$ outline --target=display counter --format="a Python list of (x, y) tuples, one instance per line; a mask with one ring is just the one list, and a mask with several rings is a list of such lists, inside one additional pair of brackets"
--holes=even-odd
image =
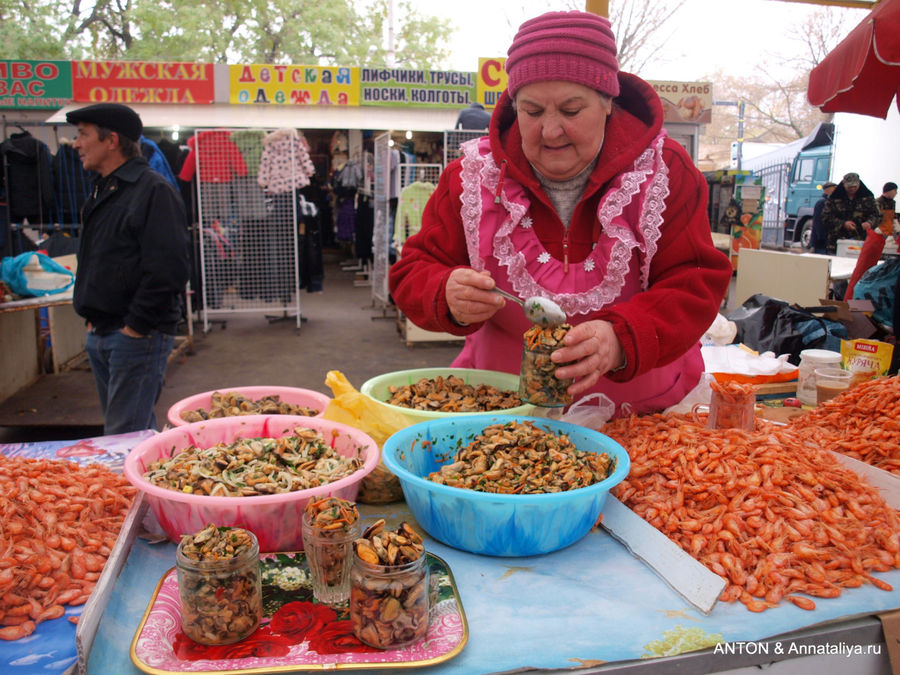
[[(694, 608), (640, 560), (602, 529), (595, 529), (573, 546), (547, 555), (518, 558), (487, 557), (456, 550), (426, 537), (425, 550), (445, 561), (453, 575), (467, 624), (467, 642), (460, 653), (441, 663), (421, 668), (427, 673), (497, 673), (527, 670), (597, 672), (607, 671), (662, 674), (677, 672), (721, 672), (741, 667), (775, 663), (791, 671), (810, 666), (822, 673), (889, 673), (887, 648), (878, 616), (890, 613), (900, 606), (898, 594), (867, 585), (845, 591), (834, 599), (817, 598), (815, 611), (805, 611), (787, 602), (761, 613), (750, 612), (742, 603), (719, 602), (708, 615)], [(67, 616), (43, 623), (31, 637), (0, 645), (0, 670), (11, 673), (14, 665), (29, 665), (31, 672), (56, 673), (71, 672), (79, 655), (87, 673), (125, 675), (142, 672), (132, 661), (132, 643), (163, 576), (175, 565), (175, 544), (138, 536), (141, 522), (152, 532), (159, 527), (139, 502), (116, 547), (107, 571), (81, 617), (77, 631), (81, 654), (76, 654), (76, 628), (67, 618), (81, 614), (82, 607), (67, 608)], [(140, 437), (87, 439), (40, 455), (118, 464)], [(364, 525), (383, 517), (391, 528), (405, 520), (418, 527), (404, 502), (381, 506), (359, 505)], [(900, 585), (900, 569), (876, 576), (896, 588)], [(704, 650), (663, 657), (667, 650), (706, 644)], [(35, 451), (26, 444), (12, 448), (0, 446), (0, 452), (33, 455)], [(183, 670), (208, 672), (198, 662)], [(323, 658), (322, 669), (336, 666)]]

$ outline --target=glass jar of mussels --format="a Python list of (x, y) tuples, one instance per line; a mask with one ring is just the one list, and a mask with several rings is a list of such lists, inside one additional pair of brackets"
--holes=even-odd
[(262, 612), (258, 541), (252, 532), (238, 528), (209, 526), (197, 534), (184, 536), (176, 551), (176, 565), (181, 605), (182, 631), (192, 640), (203, 645), (222, 645), (239, 641), (254, 632), (260, 623)]
[(350, 593), (350, 617), (356, 637), (368, 645), (382, 649), (401, 647), (424, 638), (428, 629), (429, 589), (427, 560), (421, 538), (406, 522), (395, 532), (384, 532), (384, 521), (380, 520), (368, 528), (361, 538), (354, 543), (355, 556), (351, 570)]
[(569, 324), (545, 327), (536, 324), (525, 332), (519, 384), (519, 394), (523, 401), (542, 407), (563, 407), (572, 404), (572, 396), (566, 391), (574, 380), (570, 379), (560, 379), (556, 377), (556, 368), (561, 365), (551, 361), (551, 353), (562, 346), (562, 340), (571, 328)]

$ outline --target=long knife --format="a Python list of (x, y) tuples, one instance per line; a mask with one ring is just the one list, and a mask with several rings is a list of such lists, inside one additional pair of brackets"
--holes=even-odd
[(645, 563), (674, 590), (692, 605), (705, 614), (710, 613), (727, 584), (726, 580), (711, 571), (685, 552), (667, 537), (612, 496), (608, 494), (600, 525), (616, 539), (626, 546), (628, 550)]

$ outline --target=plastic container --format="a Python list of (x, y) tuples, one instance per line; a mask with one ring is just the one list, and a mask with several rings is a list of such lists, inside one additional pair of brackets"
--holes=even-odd
[(839, 367), (842, 357), (840, 353), (821, 349), (807, 349), (800, 352), (801, 359), (798, 372), (797, 398), (804, 404), (812, 406), (817, 405), (816, 385), (814, 372), (817, 367)]
[(176, 565), (181, 606), (182, 631), (192, 640), (203, 645), (216, 645), (229, 644), (243, 639), (255, 631), (261, 620), (262, 608), (258, 542), (252, 532), (248, 532), (252, 540), (252, 547), (233, 558), (214, 561), (194, 561), (183, 554), (181, 543), (176, 551)]
[(350, 595), (350, 570), (354, 560), (353, 541), (360, 536), (360, 524), (359, 519), (345, 529), (327, 530), (313, 526), (309, 521), (308, 514), (304, 514), (302, 521), (303, 546), (309, 566), (314, 598), (325, 604), (337, 604), (347, 601)]
[(843, 257), (858, 258), (861, 252), (864, 242), (863, 240), (849, 239), (838, 239), (836, 242), (836, 255), (839, 257)]
[[(478, 554), (497, 556), (527, 556), (547, 553), (571, 545), (587, 534), (597, 521), (610, 489), (624, 480), (630, 469), (630, 459), (620, 444), (602, 433), (576, 424), (544, 418), (500, 415), (473, 416), (420, 423), (398, 431), (385, 442), (382, 453), (383, 462), (400, 480), (406, 502), (421, 527), (434, 538), (452, 547)], [(605, 480), (587, 487), (563, 492), (540, 494), (507, 494), (487, 493), (443, 485), (427, 480), (425, 476), (452, 461), (458, 448), (469, 444), (487, 425), (531, 421), (539, 428), (568, 435), (579, 450), (608, 453), (615, 461), (615, 469)]]
[(816, 368), (815, 375), (817, 399), (817, 404), (821, 404), (837, 396), (850, 388), (852, 377), (852, 372), (836, 368)]
[[(145, 496), (153, 513), (169, 538), (176, 543), (180, 541), (181, 535), (199, 531), (207, 524), (249, 528), (257, 537), (262, 552), (294, 551), (302, 550), (301, 520), (309, 498), (328, 495), (354, 501), (362, 479), (374, 469), (379, 460), (379, 450), (373, 439), (358, 429), (322, 418), (281, 415), (252, 415), (216, 419), (168, 429), (138, 444), (126, 457), (123, 473)], [(142, 476), (153, 461), (170, 456), (191, 445), (210, 447), (218, 443), (229, 443), (238, 438), (279, 437), (290, 435), (295, 427), (314, 429), (320, 432), (341, 455), (362, 458), (363, 467), (351, 475), (334, 482), (308, 489), (285, 493), (244, 497), (216, 497), (180, 492), (153, 485)]]
[(483, 384), (490, 385), (502, 390), (519, 392), (519, 375), (490, 370), (442, 367), (414, 369), (390, 372), (367, 380), (360, 388), (360, 392), (389, 409), (405, 416), (413, 423), (436, 419), (455, 418), (465, 415), (487, 415), (498, 414), (529, 415), (535, 409), (533, 405), (527, 404), (503, 410), (465, 413), (444, 412), (413, 409), (386, 403), (390, 396), (389, 386), (400, 387), (416, 383), (422, 379), (446, 378), (453, 375), (472, 385)]
[(321, 417), (331, 398), (325, 394), (316, 391), (300, 388), (277, 386), (262, 385), (258, 386), (224, 387), (190, 396), (173, 404), (167, 411), (167, 421), (173, 426), (183, 426), (190, 423), (181, 418), (181, 412), (200, 409), (210, 410), (213, 393), (217, 392), (224, 393), (236, 392), (254, 401), (266, 396), (277, 395), (282, 402), (317, 410), (315, 417)]
[(429, 591), (427, 559), (424, 553), (416, 559), (403, 565), (386, 566), (368, 563), (355, 556), (351, 570), (350, 606), (349, 611), (355, 634), (359, 640), (373, 647), (384, 649), (401, 647), (424, 638), (428, 629)]

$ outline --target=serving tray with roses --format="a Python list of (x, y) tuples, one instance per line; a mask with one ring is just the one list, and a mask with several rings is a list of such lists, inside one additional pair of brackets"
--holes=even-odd
[(142, 671), (153, 674), (198, 673), (293, 672), (316, 670), (419, 667), (430, 666), (449, 660), (461, 652), (468, 639), (468, 627), (456, 585), (449, 567), (441, 558), (428, 553), (430, 595), (429, 625), (425, 638), (399, 649), (381, 650), (367, 646), (355, 638), (346, 603), (332, 607), (314, 601), (305, 555), (301, 552), (260, 555), (263, 602), (263, 619), (258, 629), (245, 639), (229, 645), (205, 646), (192, 641), (181, 631), (180, 602), (176, 568), (169, 569), (162, 577), (134, 636), (130, 650), (133, 663)]

